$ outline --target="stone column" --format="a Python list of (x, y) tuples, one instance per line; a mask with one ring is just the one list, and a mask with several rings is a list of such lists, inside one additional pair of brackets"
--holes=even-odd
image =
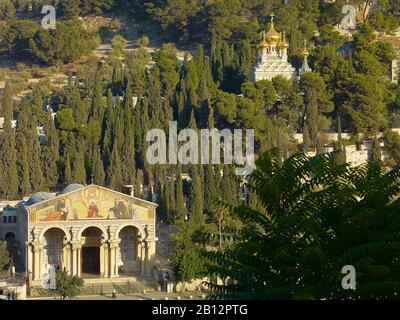
[(34, 259), (33, 266), (34, 264), (33, 273), (33, 280), (40, 280), (41, 278), (41, 258), (42, 254), (43, 246), (41, 243), (37, 242), (38, 243), (34, 243), (33, 250)]
[(77, 248), (77, 274), (80, 278), (81, 274), (81, 260), (82, 250), (82, 246), (80, 243)]
[(65, 256), (64, 261), (67, 272), (71, 274), (71, 262), (72, 258), (71, 253), (71, 248), (69, 244), (67, 244), (65, 248)]
[(99, 256), (100, 254), (100, 277), (103, 278), (105, 277), (105, 259), (106, 261), (104, 254), (105, 249), (104, 248), (105, 244), (105, 240), (101, 240), (100, 251)]
[(114, 240), (110, 240), (110, 277), (119, 277), (118, 272), (117, 255), (118, 251), (117, 250), (119, 246), (120, 240), (118, 239), (112, 239)]
[(76, 259), (76, 248), (73, 244), (72, 249), (72, 264), (71, 273), (72, 275), (76, 275), (77, 271), (76, 268), (77, 264)]
[(74, 275), (79, 275), (80, 269), (79, 262), (80, 264), (80, 256), (78, 260), (78, 258), (80, 251), (81, 243), (76, 241), (75, 242), (71, 242), (72, 248), (72, 263), (71, 274)]
[(158, 239), (156, 238), (154, 239), (150, 239), (146, 240), (145, 259), (145, 270), (146, 274), (149, 274), (150, 272), (150, 267), (154, 261), (155, 256), (156, 242)]
[(67, 241), (64, 241), (63, 244), (63, 248), (62, 253), (63, 251), (62, 258), (62, 265), (60, 266), (63, 271), (64, 267), (65, 269), (69, 274), (70, 272), (70, 249), (69, 245)]
[(109, 253), (108, 242), (105, 240), (103, 240), (102, 243), (102, 247), (103, 249), (99, 252), (103, 251), (103, 253), (101, 257), (102, 260), (103, 258), (103, 264), (104, 262), (103, 269), (104, 273), (103, 277), (109, 277), (110, 275), (110, 273), (109, 268), (110, 270), (109, 263)]
[(27, 275), (29, 275), (33, 270), (33, 248), (32, 244), (30, 242), (26, 242), (27, 254), (27, 265), (26, 267), (27, 271)]
[(140, 260), (141, 266), (140, 268), (141, 272), (141, 276), (144, 276), (145, 274), (145, 242), (143, 241), (141, 242), (140, 243)]

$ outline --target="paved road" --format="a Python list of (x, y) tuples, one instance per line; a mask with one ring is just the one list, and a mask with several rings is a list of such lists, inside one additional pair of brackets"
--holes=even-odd
[[(168, 293), (170, 294), (159, 292), (152, 292), (145, 295), (141, 294), (127, 294), (129, 295), (117, 294), (115, 299), (112, 298), (110, 294), (105, 295), (103, 296), (99, 295), (87, 296), (81, 296), (74, 299), (74, 300), (191, 300), (191, 296), (193, 300), (204, 300), (206, 295), (195, 293), (186, 293), (182, 294), (176, 293)], [(55, 300), (55, 298), (32, 298), (28, 300)]]

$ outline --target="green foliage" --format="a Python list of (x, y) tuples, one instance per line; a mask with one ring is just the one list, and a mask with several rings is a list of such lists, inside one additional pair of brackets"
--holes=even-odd
[(66, 22), (58, 22), (56, 30), (49, 30), (39, 29), (29, 41), (29, 49), (33, 56), (43, 62), (50, 65), (61, 63), (69, 63), (89, 53), (93, 50), (100, 44), (100, 40), (97, 34), (92, 34), (84, 30), (82, 26), (77, 21), (68, 21)]
[(190, 220), (187, 222), (181, 222), (179, 225), (179, 230), (171, 236), (174, 240), (175, 248), (171, 256), (170, 261), (178, 280), (186, 282), (198, 278), (203, 272), (204, 261), (198, 246), (194, 241), (195, 231), (200, 227), (195, 224), (194, 220)]
[(386, 164), (392, 167), (396, 166), (396, 165), (400, 164), (400, 135), (396, 132), (393, 131), (389, 129), (385, 131), (385, 135), (386, 143), (384, 151), (385, 155), (386, 155), (385, 160)]
[(121, 56), (125, 47), (127, 42), (125, 38), (124, 37), (120, 35), (117, 35), (113, 37), (112, 42), (112, 54), (118, 57)]
[(84, 285), (84, 280), (77, 276), (72, 276), (65, 270), (61, 270), (56, 272), (56, 288), (54, 292), (56, 296), (63, 300), (68, 299), (72, 299), (79, 295)]
[(14, 17), (16, 12), (15, 8), (11, 0), (2, 0), (0, 3), (0, 19), (5, 19)]
[[(380, 162), (372, 162), (356, 168), (336, 164), (335, 159), (325, 155), (309, 158), (301, 154), (296, 154), (283, 161), (279, 150), (273, 149), (257, 159), (257, 167), (246, 186), (257, 194), (265, 212), (243, 204), (236, 206), (221, 202), (221, 206), (242, 222), (243, 227), (232, 239), (231, 245), (221, 252), (203, 252), (207, 262), (205, 275), (230, 280), (223, 285), (210, 284), (212, 298), (238, 299), (395, 299), (399, 281), (397, 251), (399, 244), (399, 229), (400, 223), (398, 195), (400, 191), (399, 179), (400, 171), (398, 167), (390, 171), (385, 171)], [(357, 286), (355, 290), (346, 291), (341, 288), (341, 270), (344, 265), (355, 265)]]
[(145, 47), (149, 46), (149, 44), (150, 42), (148, 37), (144, 35), (142, 36), (138, 39), (136, 43), (138, 47)]
[(0, 276), (4, 276), (3, 269), (9, 261), (9, 252), (7, 248), (7, 242), (5, 241), (1, 241), (0, 239)]
[(12, 126), (12, 121), (14, 118), (13, 89), (8, 81), (6, 84), (2, 102), (2, 112), (4, 119), (3, 132), (0, 137), (0, 143), (1, 147), (0, 152), (1, 165), (2, 171), (0, 189), (5, 197), (8, 199), (15, 198), (18, 193), (18, 173), (17, 164), (16, 141), (15, 132)]

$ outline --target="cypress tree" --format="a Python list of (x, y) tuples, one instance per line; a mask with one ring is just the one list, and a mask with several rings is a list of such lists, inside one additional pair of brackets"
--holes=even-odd
[(111, 155), (110, 160), (110, 164), (107, 171), (107, 183), (109, 187), (116, 190), (120, 190), (121, 189), (123, 184), (121, 163), (120, 157), (118, 149), (118, 145), (119, 144), (115, 143)]
[(13, 119), (13, 91), (8, 81), (5, 87), (3, 98), (2, 109), (4, 116), (4, 121), (2, 137), (2, 148), (1, 152), (2, 166), (3, 170), (1, 187), (3, 192), (7, 198), (12, 198), (16, 196), (18, 192), (18, 183), (17, 160), (16, 149), (15, 132), (12, 126), (11, 122)]
[(96, 74), (94, 86), (94, 96), (92, 104), (91, 117), (91, 119), (98, 120), (102, 123), (104, 118), (105, 111), (104, 109), (104, 105), (103, 90), (100, 78), (100, 72), (97, 72)]
[(174, 175), (172, 175), (172, 179), (169, 183), (169, 203), (170, 211), (169, 209), (170, 221), (172, 221), (175, 217), (176, 219), (176, 211), (175, 192), (175, 186)]
[(204, 168), (204, 206), (207, 213), (209, 214), (212, 212), (213, 208), (213, 200), (218, 197), (217, 196), (217, 182), (215, 178), (214, 167), (215, 166), (209, 165), (205, 165)]
[(162, 188), (162, 195), (161, 200), (162, 204), (161, 208), (162, 208), (161, 212), (163, 217), (163, 220), (167, 222), (170, 221), (171, 216), (170, 215), (170, 192), (169, 183), (166, 178), (166, 180), (163, 187)]
[(33, 193), (34, 192), (38, 192), (44, 188), (44, 177), (42, 167), (41, 148), (40, 143), (38, 138), (37, 127), (37, 122), (34, 116), (29, 127), (29, 156), (30, 180)]
[(110, 89), (108, 92), (109, 96), (108, 97), (108, 102), (111, 103), (111, 106), (108, 104), (107, 112), (104, 123), (104, 128), (105, 126), (102, 142), (102, 147), (104, 159), (104, 162), (108, 167), (109, 163), (113, 145), (114, 120), (115, 114), (114, 109), (112, 105), (112, 95)]
[(25, 98), (21, 103), (20, 108), (16, 129), (16, 148), (18, 151), (17, 167), (19, 180), (19, 187), (20, 193), (24, 196), (28, 195), (31, 190), (30, 180), (29, 163), (29, 157), (28, 153), (29, 151), (27, 139), (28, 135), (28, 123), (30, 118), (29, 111), (29, 107)]
[(75, 183), (86, 184), (86, 177), (87, 179), (85, 164), (84, 150), (85, 150), (83, 143), (80, 143), (77, 149), (75, 150), (74, 155), (74, 160), (72, 168), (72, 176), (73, 180)]
[(196, 66), (197, 74), (201, 74), (202, 71), (204, 66), (204, 50), (202, 45), (198, 45), (197, 47), (197, 51), (195, 57), (195, 64)]
[(375, 136), (372, 143), (372, 148), (370, 156), (370, 161), (373, 162), (381, 162), (382, 158), (382, 152), (381, 147), (379, 141)]
[(165, 123), (164, 119), (165, 115), (163, 113), (163, 106), (162, 108), (163, 101), (161, 95), (161, 86), (159, 70), (158, 68), (154, 68), (151, 73), (149, 79), (149, 85), (147, 93), (148, 100), (149, 114), (152, 128), (161, 128), (162, 124)]
[(308, 152), (309, 149), (311, 145), (311, 141), (310, 137), (307, 122), (304, 126), (303, 131), (303, 150), (305, 153)]
[(59, 151), (59, 137), (52, 118), (51, 113), (51, 109), (47, 110), (47, 114), (44, 125), (45, 137), (45, 141), (42, 148), (42, 157), (43, 171), (44, 177), (46, 184), (50, 189), (54, 189), (56, 187), (58, 180), (58, 173)]
[(144, 196), (142, 190), (143, 192), (144, 177), (143, 172), (140, 168), (138, 171), (137, 169), (135, 183), (135, 187), (134, 192), (135, 190), (135, 196), (140, 198)]
[(67, 108), (71, 108), (73, 111), (74, 118), (75, 122), (79, 125), (85, 125), (88, 119), (88, 111), (86, 108), (86, 104), (82, 103), (80, 91), (77, 83), (76, 82), (68, 92), (67, 90), (66, 103)]
[(181, 167), (179, 164), (177, 172), (177, 178), (176, 197), (176, 202), (175, 200), (176, 206), (176, 211), (178, 219), (182, 219), (185, 216), (186, 212), (185, 201), (183, 189), (183, 185), (181, 175)]
[(335, 160), (337, 164), (342, 164), (346, 163), (346, 150), (344, 144), (343, 146), (342, 137), (341, 119), (338, 113), (337, 117), (338, 125), (338, 140), (336, 150), (337, 152), (335, 156)]
[[(124, 116), (123, 115), (124, 132), (122, 152), (122, 162), (123, 166), (122, 169), (124, 180), (127, 183), (131, 184), (135, 177), (135, 154), (134, 135), (132, 115), (133, 110), (131, 105), (125, 103), (125, 109), (123, 110)], [(132, 96), (130, 99), (132, 100)]]
[(188, 128), (196, 130), (198, 129), (195, 116), (194, 114), (194, 110), (192, 110), (190, 117), (189, 123), (188, 124)]
[(73, 181), (71, 165), (70, 155), (68, 154), (66, 158), (64, 170), (64, 180), (66, 184), (70, 184), (74, 182)]
[(103, 162), (101, 158), (100, 149), (98, 146), (94, 146), (93, 155), (92, 166), (91, 166), (93, 178), (95, 184), (102, 186), (104, 185), (105, 177)]
[(214, 108), (211, 106), (210, 105), (209, 111), (207, 125), (208, 128), (211, 129), (215, 128), (215, 123), (214, 112)]
[(224, 201), (226, 201), (231, 204), (235, 205), (237, 202), (238, 187), (237, 185), (236, 178), (233, 173), (232, 168), (232, 167), (224, 165), (223, 170), (223, 175), (221, 179), (220, 189), (221, 191), (221, 196)]
[(186, 97), (183, 86), (184, 87), (185, 86), (183, 81), (181, 81), (180, 91), (176, 94), (176, 104), (175, 113), (178, 120), (179, 124), (180, 127), (184, 127), (186, 124), (185, 105)]
[(192, 221), (195, 225), (200, 226), (205, 223), (204, 210), (204, 202), (201, 181), (201, 175), (198, 167), (193, 167), (191, 174), (192, 183), (190, 197), (190, 212)]

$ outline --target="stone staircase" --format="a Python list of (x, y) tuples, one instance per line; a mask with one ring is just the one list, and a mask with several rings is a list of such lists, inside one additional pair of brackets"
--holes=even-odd
[[(116, 282), (112, 280), (108, 279), (108, 281), (103, 279), (103, 281), (98, 283), (85, 283), (84, 287), (79, 295), (80, 296), (103, 295), (111, 295), (114, 289), (116, 293), (125, 295), (129, 294), (142, 293), (144, 289), (147, 292), (155, 292), (154, 283), (154, 279), (151, 277), (145, 277), (138, 281), (120, 281), (123, 279), (117, 279), (120, 280)], [(55, 296), (53, 292), (49, 290), (39, 287), (31, 288), (30, 298), (50, 297)]]

